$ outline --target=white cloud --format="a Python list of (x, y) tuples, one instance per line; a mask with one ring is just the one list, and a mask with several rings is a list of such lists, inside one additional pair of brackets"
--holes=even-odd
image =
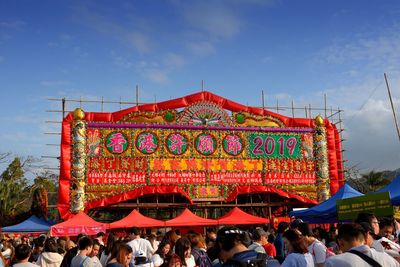
[(165, 70), (157, 69), (148, 69), (144, 71), (144, 76), (150, 80), (157, 83), (161, 84), (165, 84), (169, 83), (169, 79), (167, 74)]
[(137, 32), (132, 32), (126, 33), (126, 37), (125, 37), (130, 44), (138, 50), (138, 51), (143, 53), (148, 52), (151, 50), (151, 46), (152, 46), (148, 36), (143, 33), (139, 32), (135, 31)]
[(180, 55), (173, 53), (169, 53), (164, 57), (163, 62), (164, 66), (170, 69), (175, 68), (179, 68), (184, 66), (185, 64), (186, 66), (186, 61), (184, 57), (181, 55)]
[(184, 17), (186, 20), (194, 29), (199, 30), (204, 33), (211, 37), (219, 39), (222, 38), (230, 38), (235, 36), (239, 33), (243, 26), (243, 23), (241, 19), (238, 14), (234, 12), (234, 10), (227, 5), (220, 4), (216, 2), (212, 5), (208, 2), (196, 2), (195, 4), (191, 3), (191, 4), (184, 7)]
[(191, 42), (187, 44), (189, 51), (196, 56), (206, 56), (217, 53), (216, 52), (216, 50), (213, 44), (209, 42), (205, 41), (200, 41), (202, 42)]
[(0, 22), (0, 27), (3, 28), (15, 30), (19, 30), (23, 29), (23, 28), (26, 24), (27, 23), (21, 20), (16, 20), (14, 21), (4, 21)]

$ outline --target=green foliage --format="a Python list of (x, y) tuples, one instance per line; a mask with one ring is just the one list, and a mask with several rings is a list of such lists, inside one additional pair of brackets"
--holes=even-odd
[(354, 173), (350, 176), (346, 177), (346, 181), (354, 188), (359, 191), (365, 194), (368, 193), (374, 192), (378, 190), (391, 182), (391, 180), (387, 178), (386, 172), (384, 171), (378, 172), (373, 170), (369, 172), (364, 174)]
[(17, 214), (27, 210), (29, 207), (27, 203), (26, 196), (29, 196), (29, 190), (27, 187), (27, 181), (24, 175), (23, 165), (20, 158), (16, 157), (10, 164), (5, 171), (1, 174), (0, 179), (0, 216), (3, 218), (9, 217), (13, 217)]
[[(47, 192), (53, 192), (49, 198), (50, 203), (55, 204), (57, 203), (57, 177), (56, 175), (44, 172), (36, 177), (33, 184), (29, 184), (24, 174), (32, 167), (32, 164), (36, 161), (30, 157), (23, 159), (19, 157), (15, 157), (1, 175), (0, 178), (0, 225), (7, 225), (19, 222), (21, 218), (26, 218), (31, 213), (30, 209), (32, 201), (32, 196), (34, 191), (40, 189), (41, 197), (38, 199), (43, 199), (47, 198)], [(4, 163), (6, 158), (0, 158)], [(52, 214), (52, 217), (54, 218), (56, 214)], [(42, 196), (46, 193), (46, 197)], [(52, 213), (56, 213), (55, 209)], [(47, 207), (47, 200), (46, 202), (45, 201)]]

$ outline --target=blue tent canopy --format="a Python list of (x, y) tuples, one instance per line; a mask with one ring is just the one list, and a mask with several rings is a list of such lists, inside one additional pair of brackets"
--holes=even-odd
[(399, 206), (400, 204), (400, 175), (396, 177), (392, 182), (376, 192), (376, 193), (389, 192), (390, 194), (391, 201), (393, 206)]
[(363, 194), (354, 189), (349, 185), (346, 182), (340, 189), (337, 193), (327, 200), (313, 207), (303, 210), (289, 212), (290, 216), (294, 216), (303, 220), (310, 223), (331, 223), (338, 222), (336, 204), (336, 200), (344, 199), (353, 197), (362, 196)]
[(50, 226), (54, 223), (49, 222), (42, 218), (38, 218), (37, 216), (33, 215), (31, 217), (24, 221), (18, 224), (11, 226), (4, 227), (2, 228), (2, 232), (47, 232), (50, 230)]

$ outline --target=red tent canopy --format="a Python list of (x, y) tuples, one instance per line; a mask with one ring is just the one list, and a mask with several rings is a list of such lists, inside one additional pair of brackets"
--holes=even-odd
[(51, 226), (50, 230), (51, 236), (76, 236), (82, 233), (89, 235), (94, 235), (100, 232), (105, 232), (108, 224), (101, 223), (94, 220), (83, 212), (81, 211), (68, 220), (58, 224)]
[(248, 224), (264, 224), (269, 222), (269, 219), (265, 218), (258, 217), (250, 214), (243, 211), (237, 207), (235, 207), (229, 212), (223, 216), (218, 219), (217, 220), (219, 225), (230, 225), (243, 224), (241, 225)]
[(124, 228), (137, 227), (141, 228), (152, 227), (163, 227), (165, 226), (165, 222), (144, 216), (140, 214), (135, 208), (131, 213), (124, 218), (122, 219), (109, 224), (109, 228), (111, 229), (120, 228)]
[(217, 221), (215, 220), (202, 218), (194, 214), (188, 209), (186, 208), (180, 215), (173, 219), (166, 221), (165, 224), (167, 227), (178, 226), (200, 226), (213, 225), (217, 225)]

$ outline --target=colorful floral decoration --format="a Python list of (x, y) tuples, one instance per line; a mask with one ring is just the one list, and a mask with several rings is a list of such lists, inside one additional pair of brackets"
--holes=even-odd
[(128, 149), (129, 145), (129, 141), (127, 137), (124, 133), (120, 132), (111, 132), (105, 139), (105, 146), (110, 153), (115, 154), (121, 154), (125, 152)]
[(201, 101), (191, 105), (181, 112), (177, 121), (180, 124), (206, 126), (227, 126), (232, 125), (232, 119), (225, 110), (215, 103), (208, 101)]
[(136, 147), (141, 153), (146, 154), (150, 154), (154, 153), (157, 149), (159, 145), (159, 142), (157, 136), (151, 132), (141, 132), (137, 137), (136, 143)]
[(239, 135), (235, 134), (229, 134), (228, 136), (227, 134), (223, 140), (223, 148), (226, 153), (230, 155), (236, 156), (242, 153), (244, 149), (244, 143), (242, 139)]
[(98, 129), (90, 129), (88, 130), (87, 131), (87, 156), (90, 157), (95, 157), (100, 155), (101, 135), (101, 131)]
[(164, 118), (167, 122), (171, 122), (175, 121), (176, 117), (175, 118), (175, 113), (171, 112), (172, 111), (167, 111), (164, 116)]
[(328, 161), (327, 143), (326, 136), (326, 131), (324, 125), (324, 121), (321, 116), (318, 115), (315, 119), (316, 126), (314, 136), (314, 153), (316, 168), (316, 175), (317, 197), (318, 201), (321, 202), (329, 198), (330, 196), (329, 166)]
[(245, 115), (241, 113), (237, 113), (235, 116), (235, 121), (239, 124), (243, 124), (245, 121)]
[(72, 141), (73, 145), (72, 150), (73, 155), (71, 179), (71, 212), (76, 213), (85, 209), (85, 163), (87, 155), (86, 152), (86, 124), (84, 120), (85, 115), (82, 109), (78, 108), (74, 110), (73, 116), (74, 118), (72, 130)]
[(195, 140), (195, 147), (196, 151), (202, 155), (209, 156), (207, 155), (212, 155), (216, 150), (217, 146), (217, 142), (214, 136), (210, 134), (205, 134), (205, 133), (197, 136)]
[(185, 153), (187, 151), (189, 143), (187, 138), (183, 135), (179, 133), (170, 133), (172, 134), (168, 135), (166, 144), (167, 146), (168, 151), (172, 154), (177, 155), (181, 155)]

